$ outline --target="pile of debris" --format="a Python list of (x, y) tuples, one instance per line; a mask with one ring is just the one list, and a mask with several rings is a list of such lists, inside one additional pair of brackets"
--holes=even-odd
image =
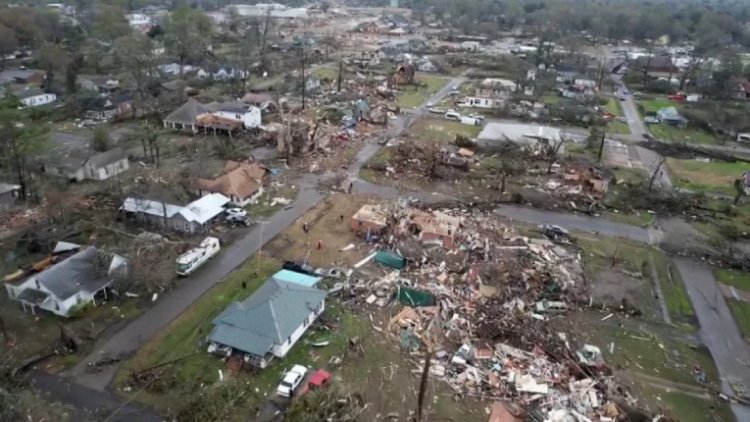
[[(429, 357), (429, 374), (448, 383), (458, 396), (469, 396), (515, 404), (523, 408), (532, 420), (565, 421), (615, 421), (634, 406), (635, 400), (616, 385), (598, 347), (585, 344), (579, 345), (566, 333), (557, 331), (550, 322), (574, 307), (587, 306), (589, 302), (579, 250), (562, 236), (551, 239), (524, 237), (493, 215), (464, 209), (422, 210), (402, 203), (376, 209), (371, 205), (354, 216), (351, 227), (381, 249), (367, 258), (394, 269), (379, 279), (368, 279), (358, 270), (348, 284), (349, 300), (381, 307), (399, 303), (403, 305), (385, 331), (410, 353)], [(414, 371), (419, 373), (427, 363), (423, 359)]]

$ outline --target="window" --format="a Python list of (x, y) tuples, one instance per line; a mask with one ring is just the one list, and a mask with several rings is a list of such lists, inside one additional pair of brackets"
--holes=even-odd
[(241, 115), (237, 114), (236, 117), (236, 119), (241, 120)]
[(35, 284), (37, 289), (40, 289), (40, 284), (38, 280), (35, 280)]
[(291, 337), (288, 337), (287, 342), (290, 346), (291, 344)]
[(76, 297), (76, 302), (77, 304), (81, 304), (82, 299), (81, 298), (80, 294), (79, 293)]
[(186, 232), (190, 232), (190, 224), (187, 222), (185, 222), (184, 227)]
[(59, 310), (58, 311), (60, 310), (59, 302), (55, 301), (55, 310)]

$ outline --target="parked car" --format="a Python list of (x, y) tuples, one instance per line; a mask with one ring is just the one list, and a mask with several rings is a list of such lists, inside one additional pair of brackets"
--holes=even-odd
[(231, 214), (227, 215), (225, 220), (228, 224), (235, 225), (241, 225), (250, 226), (252, 223), (250, 216), (245, 213), (245, 215), (237, 214)]
[(225, 212), (228, 217), (234, 216), (238, 216), (245, 217), (248, 215), (246, 210), (245, 210), (241, 208), (230, 208), (225, 211)]
[(323, 369), (319, 369), (311, 375), (308, 381), (303, 388), (301, 392), (302, 396), (312, 390), (325, 388), (328, 384), (332, 377), (331, 374)]
[(459, 121), (461, 120), (461, 115), (457, 112), (453, 110), (449, 110), (449, 111), (445, 113), (445, 118), (450, 120)]
[(284, 374), (280, 383), (277, 389), (277, 395), (284, 397), (291, 397), (304, 379), (308, 369), (307, 367), (300, 365), (294, 365), (291, 369)]
[(448, 94), (448, 95), (453, 96), (460, 95), (461, 93), (460, 91), (453, 89), (455, 90), (451, 90)]
[(472, 114), (468, 116), (481, 122), (483, 122), (485, 119), (486, 118), (482, 115), (478, 114)]
[(659, 122), (658, 118), (657, 118), (653, 116), (645, 116), (644, 119), (644, 123), (649, 124), (658, 124)]

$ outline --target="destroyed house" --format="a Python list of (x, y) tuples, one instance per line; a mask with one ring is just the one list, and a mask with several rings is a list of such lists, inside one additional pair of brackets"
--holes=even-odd
[(194, 185), (198, 194), (202, 196), (212, 193), (219, 193), (229, 198), (232, 204), (241, 207), (254, 202), (263, 194), (263, 190), (264, 182), (269, 172), (267, 168), (261, 164), (255, 163), (228, 161), (225, 165), (220, 175), (213, 179), (196, 179)]
[(42, 309), (63, 317), (69, 317), (88, 303), (96, 304), (96, 297), (107, 298), (106, 289), (120, 277), (125, 276), (127, 271), (127, 261), (121, 256), (101, 252), (94, 246), (82, 246), (65, 242), (59, 242), (52, 254), (43, 260), (35, 264), (27, 271), (20, 270), (4, 279), (6, 290), (10, 299), (21, 303), (23, 309), (35, 314), (37, 309)]
[(351, 223), (351, 227), (354, 232), (361, 235), (374, 234), (380, 234), (387, 228), (387, 216), (384, 210), (377, 205), (365, 204), (352, 216)]
[(219, 353), (227, 356), (242, 355), (245, 362), (264, 369), (276, 357), (283, 358), (323, 311), (325, 307), (326, 291), (280, 280), (276, 278), (270, 278), (257, 291), (243, 301), (233, 303), (212, 321), (213, 328), (208, 337), (209, 353)]
[(211, 193), (183, 207), (159, 201), (128, 197), (119, 209), (128, 218), (135, 221), (167, 228), (186, 233), (202, 233), (208, 231), (212, 225), (218, 222), (224, 212), (224, 206), (231, 201), (221, 193)]
[(416, 210), (402, 220), (399, 226), (399, 232), (415, 235), (424, 243), (434, 243), (446, 248), (452, 248), (456, 246), (455, 241), (457, 234), (461, 226), (461, 219), (438, 211), (429, 212)]
[(409, 84), (414, 82), (416, 72), (416, 68), (410, 64), (401, 65), (391, 74), (390, 79), (391, 84), (395, 86)]

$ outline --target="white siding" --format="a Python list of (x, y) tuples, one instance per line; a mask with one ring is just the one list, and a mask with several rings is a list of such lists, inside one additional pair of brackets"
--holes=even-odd
[(27, 98), (21, 99), (21, 101), (25, 106), (30, 107), (45, 105), (54, 102), (56, 99), (56, 94), (51, 94), (46, 93), (38, 95)]
[(272, 353), (279, 358), (283, 358), (289, 351), (315, 320), (325, 309), (325, 302), (324, 300), (319, 304), (317, 312), (315, 310), (309, 314), (306, 319), (292, 334), (290, 338), (281, 345), (275, 345), (272, 350)]

